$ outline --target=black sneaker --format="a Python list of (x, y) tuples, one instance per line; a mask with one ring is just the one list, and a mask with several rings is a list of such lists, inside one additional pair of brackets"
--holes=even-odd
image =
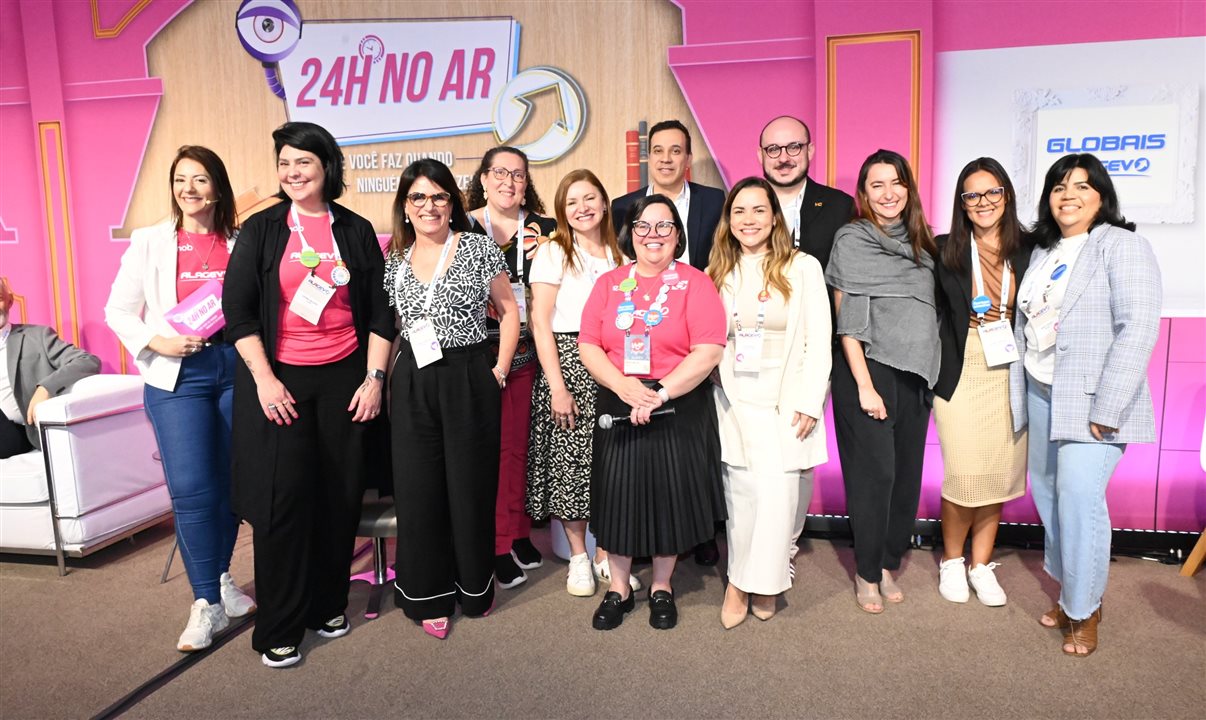
[(495, 556), (495, 574), (498, 586), (504, 589), (514, 588), (528, 580), (526, 575), (513, 558), (511, 553)]
[(514, 540), (511, 549), (511, 555), (514, 559), (517, 565), (525, 571), (535, 569), (542, 566), (543, 560), (541, 553), (537, 550), (531, 542), (529, 537), (525, 537)]
[(650, 626), (656, 629), (672, 629), (677, 625), (678, 614), (672, 591), (659, 590), (651, 592), (649, 600), (650, 611), (649, 620)]
[(630, 592), (628, 599), (622, 599), (618, 592), (608, 591), (593, 616), (592, 625), (596, 630), (610, 630), (620, 626), (623, 621), (624, 615), (632, 611), (635, 607), (634, 593)]
[(327, 621), (320, 627), (316, 629), (317, 634), (325, 638), (337, 638), (347, 634), (350, 630), (350, 624), (346, 616), (341, 614)]
[(284, 668), (295, 664), (299, 662), (301, 658), (298, 648), (294, 646), (274, 648), (262, 653), (262, 661), (265, 666), (272, 668)]

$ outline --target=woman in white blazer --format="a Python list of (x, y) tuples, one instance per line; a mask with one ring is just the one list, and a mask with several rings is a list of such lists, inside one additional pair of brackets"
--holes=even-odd
[(1063, 653), (1083, 658), (1095, 651), (1109, 564), (1111, 527), (1106, 500), (1106, 486), (1128, 443), (1155, 441), (1153, 406), (1147, 382), (1147, 368), (1158, 337), (1162, 290), (1159, 268), (1150, 245), (1121, 214), (1114, 186), (1101, 161), (1088, 153), (1061, 157), (1047, 172), (1033, 233), (1037, 244), (1018, 292), (1016, 344), (1023, 361), (1011, 366), (1011, 404), (1016, 432), (1029, 423), (1029, 465), (1032, 494), (1045, 531), (1044, 568), (1060, 585), (1059, 603), (1039, 619), (1042, 625), (1063, 630)]
[(828, 460), (822, 415), (831, 367), (831, 320), (823, 271), (815, 257), (795, 251), (774, 190), (764, 179), (751, 177), (737, 183), (728, 195), (709, 260), (708, 273), (719, 290), (728, 314), (728, 339), (714, 389), (722, 447), (724, 489), (728, 512), (729, 579), (720, 619), (727, 629), (742, 623), (750, 610), (762, 621), (775, 615), (777, 596), (790, 587), (789, 561), (802, 485), (811, 488), (813, 467)]
[(195, 651), (210, 646), (213, 635), (227, 626), (229, 619), (253, 612), (257, 606), (234, 582), (228, 572), (239, 522), (231, 510), (230, 457), (234, 363), (234, 347), (224, 342), (220, 328), (208, 336), (178, 331), (168, 319), (178, 304), (210, 297), (210, 303), (220, 303), (221, 291), (212, 282), (221, 283), (237, 232), (233, 194), (224, 164), (214, 152), (201, 146), (181, 146), (170, 168), (169, 183), (173, 199), (172, 220), (133, 232), (105, 307), (106, 322), (133, 356), (145, 382), (144, 403), (157, 438), (173, 507), (178, 544), (195, 597), (188, 622), (176, 645), (180, 651)]

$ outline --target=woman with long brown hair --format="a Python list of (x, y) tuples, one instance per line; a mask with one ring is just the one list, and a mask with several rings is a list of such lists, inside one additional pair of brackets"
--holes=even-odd
[(858, 175), (857, 199), (861, 217), (838, 230), (825, 278), (834, 290), (840, 348), (834, 352), (832, 384), (835, 423), (849, 518), (854, 536), (856, 601), (861, 609), (874, 615), (884, 611), (884, 602), (901, 603), (905, 597), (890, 573), (898, 569), (912, 533), (920, 494), (925, 442), (930, 411), (927, 395), (937, 379), (940, 359), (933, 270), (936, 247), (921, 206), (916, 181), (906, 159), (894, 152), (880, 149), (865, 160)]
[(777, 596), (791, 586), (788, 565), (802, 477), (827, 459), (823, 412), (831, 365), (831, 322), (823, 272), (817, 258), (796, 251), (772, 186), (764, 179), (751, 177), (737, 183), (728, 195), (711, 251), (708, 273), (720, 293), (729, 317), (728, 340), (718, 371), (720, 382), (714, 389), (720, 427), (728, 541), (728, 582), (720, 619), (727, 629), (742, 623), (750, 609), (762, 621), (775, 615)]

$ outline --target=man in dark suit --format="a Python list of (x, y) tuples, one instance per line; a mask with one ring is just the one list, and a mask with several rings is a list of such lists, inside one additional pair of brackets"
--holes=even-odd
[(707, 266), (715, 229), (720, 219), (725, 200), (724, 190), (685, 181), (685, 177), (691, 162), (691, 139), (685, 126), (679, 120), (666, 120), (656, 124), (649, 130), (649, 185), (615, 199), (612, 205), (613, 224), (619, 234), (627, 209), (641, 197), (657, 193), (667, 197), (673, 201), (687, 230), (686, 247), (682, 260), (701, 270)]
[[(773, 186), (798, 249), (817, 258), (824, 270), (827, 266), (837, 230), (852, 219), (854, 212), (853, 198), (841, 191), (821, 184), (809, 178), (808, 173), (815, 150), (810, 131), (805, 122), (790, 116), (780, 116), (770, 121), (760, 134), (759, 153), (765, 179)], [(793, 530), (789, 572), (794, 578), (794, 557), (798, 549), (798, 540), (803, 531), (813, 491), (813, 469), (801, 473), (797, 513)], [(832, 290), (829, 290), (831, 319), (835, 321)]]
[(0, 408), (4, 417), (0, 419), (0, 458), (6, 458), (41, 446), (36, 426), (36, 409), (41, 402), (64, 392), (79, 379), (100, 372), (100, 359), (62, 340), (51, 328), (37, 325), (9, 324), (9, 311), (14, 298), (6, 280), (0, 277)]
[(851, 196), (839, 190), (825, 186), (809, 178), (808, 173), (815, 149), (809, 128), (799, 119), (789, 116), (780, 116), (770, 121), (760, 134), (759, 153), (765, 179), (773, 185), (798, 248), (817, 258), (824, 270), (827, 266), (836, 231), (853, 218), (854, 204)]

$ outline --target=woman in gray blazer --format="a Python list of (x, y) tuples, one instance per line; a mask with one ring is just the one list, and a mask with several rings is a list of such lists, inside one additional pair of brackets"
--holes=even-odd
[(1160, 272), (1151, 247), (1122, 216), (1114, 186), (1101, 162), (1091, 154), (1072, 154), (1059, 159), (1047, 172), (1033, 232), (1036, 246), (1018, 294), (1016, 342), (1024, 361), (1011, 367), (1011, 403), (1016, 431), (1030, 423), (1029, 463), (1032, 493), (1045, 530), (1045, 569), (1061, 586), (1059, 604), (1040, 618), (1042, 625), (1063, 630), (1063, 653), (1084, 658), (1096, 649), (1102, 599), (1108, 575), (1111, 528), (1106, 501), (1106, 486), (1128, 443), (1155, 441), (1153, 410), (1146, 370), (1158, 336), (1162, 296)]

